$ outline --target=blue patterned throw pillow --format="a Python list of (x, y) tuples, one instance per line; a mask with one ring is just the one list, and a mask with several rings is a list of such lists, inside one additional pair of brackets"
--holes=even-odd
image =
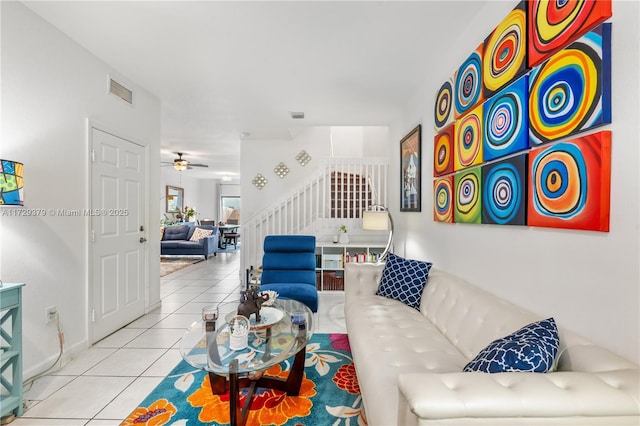
[(464, 367), (463, 371), (468, 372), (473, 371), (493, 373), (514, 371), (547, 372), (552, 368), (555, 357), (558, 351), (559, 341), (557, 326), (553, 318), (548, 319), (530, 324), (503, 338), (495, 340), (485, 348), (471, 361)]
[(421, 296), (424, 288), (427, 282), (428, 276), (432, 263), (421, 261), (405, 259), (390, 252), (387, 257), (387, 261), (383, 270), (379, 287), (376, 293), (378, 295), (397, 300), (419, 311)]

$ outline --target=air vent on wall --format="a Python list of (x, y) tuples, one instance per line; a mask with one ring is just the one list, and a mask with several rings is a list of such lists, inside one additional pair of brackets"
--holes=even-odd
[(290, 112), (290, 115), (292, 119), (304, 119), (305, 115), (305, 113), (303, 112)]
[(116, 81), (110, 78), (110, 84), (109, 89), (110, 93), (120, 98), (130, 104), (132, 104), (132, 95), (133, 95), (132, 91)]

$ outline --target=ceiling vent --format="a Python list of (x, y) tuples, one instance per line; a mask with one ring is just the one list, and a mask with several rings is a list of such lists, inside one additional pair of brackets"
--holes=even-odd
[(294, 119), (304, 119), (305, 117), (305, 113), (303, 112), (290, 112), (291, 118)]
[(120, 98), (130, 104), (132, 104), (132, 99), (133, 95), (132, 91), (116, 81), (110, 78), (109, 88), (109, 92), (114, 95)]

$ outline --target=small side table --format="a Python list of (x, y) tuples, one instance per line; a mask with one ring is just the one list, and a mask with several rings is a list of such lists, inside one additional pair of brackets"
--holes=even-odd
[[(0, 386), (7, 390), (8, 394), (0, 395), (0, 418), (12, 413), (19, 417), (23, 414), (22, 361), (22, 321), (21, 290), (25, 283), (4, 283), (0, 289), (0, 333), (2, 340), (8, 344), (0, 346)], [(11, 374), (5, 376), (5, 372), (9, 367)]]
[[(281, 311), (282, 317), (264, 325), (256, 324), (250, 333), (255, 335), (249, 338), (247, 348), (231, 350), (229, 326), (226, 321), (227, 316), (235, 316), (239, 302), (223, 303), (212, 309), (203, 312), (203, 320), (195, 324), (186, 331), (180, 342), (180, 353), (184, 360), (192, 366), (208, 373), (213, 395), (229, 395), (230, 422), (231, 426), (244, 426), (247, 421), (249, 408), (257, 388), (268, 388), (284, 392), (290, 396), (298, 396), (304, 375), (306, 352), (306, 346), (313, 333), (313, 314), (307, 306), (297, 301), (285, 299), (276, 299), (273, 305), (274, 311)], [(271, 367), (292, 357), (294, 358), (287, 379), (262, 374)], [(244, 406), (240, 404), (239, 392), (241, 388), (248, 388)], [(222, 324), (216, 327), (216, 321), (222, 320)]]

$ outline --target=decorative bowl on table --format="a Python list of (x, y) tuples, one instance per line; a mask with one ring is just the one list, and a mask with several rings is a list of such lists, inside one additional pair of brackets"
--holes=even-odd
[[(282, 320), (285, 314), (280, 310), (276, 308), (270, 307), (261, 307), (260, 312), (261, 319), (258, 323), (255, 318), (255, 314), (250, 315), (249, 320), (250, 325), (249, 330), (252, 331), (262, 330), (270, 327)], [(224, 317), (228, 324), (237, 314), (237, 310), (229, 313)]]
[(264, 290), (266, 291), (261, 291), (257, 294), (261, 295), (266, 294), (270, 297), (266, 301), (262, 303), (262, 306), (272, 306), (274, 303), (279, 294), (275, 291), (271, 290)]

